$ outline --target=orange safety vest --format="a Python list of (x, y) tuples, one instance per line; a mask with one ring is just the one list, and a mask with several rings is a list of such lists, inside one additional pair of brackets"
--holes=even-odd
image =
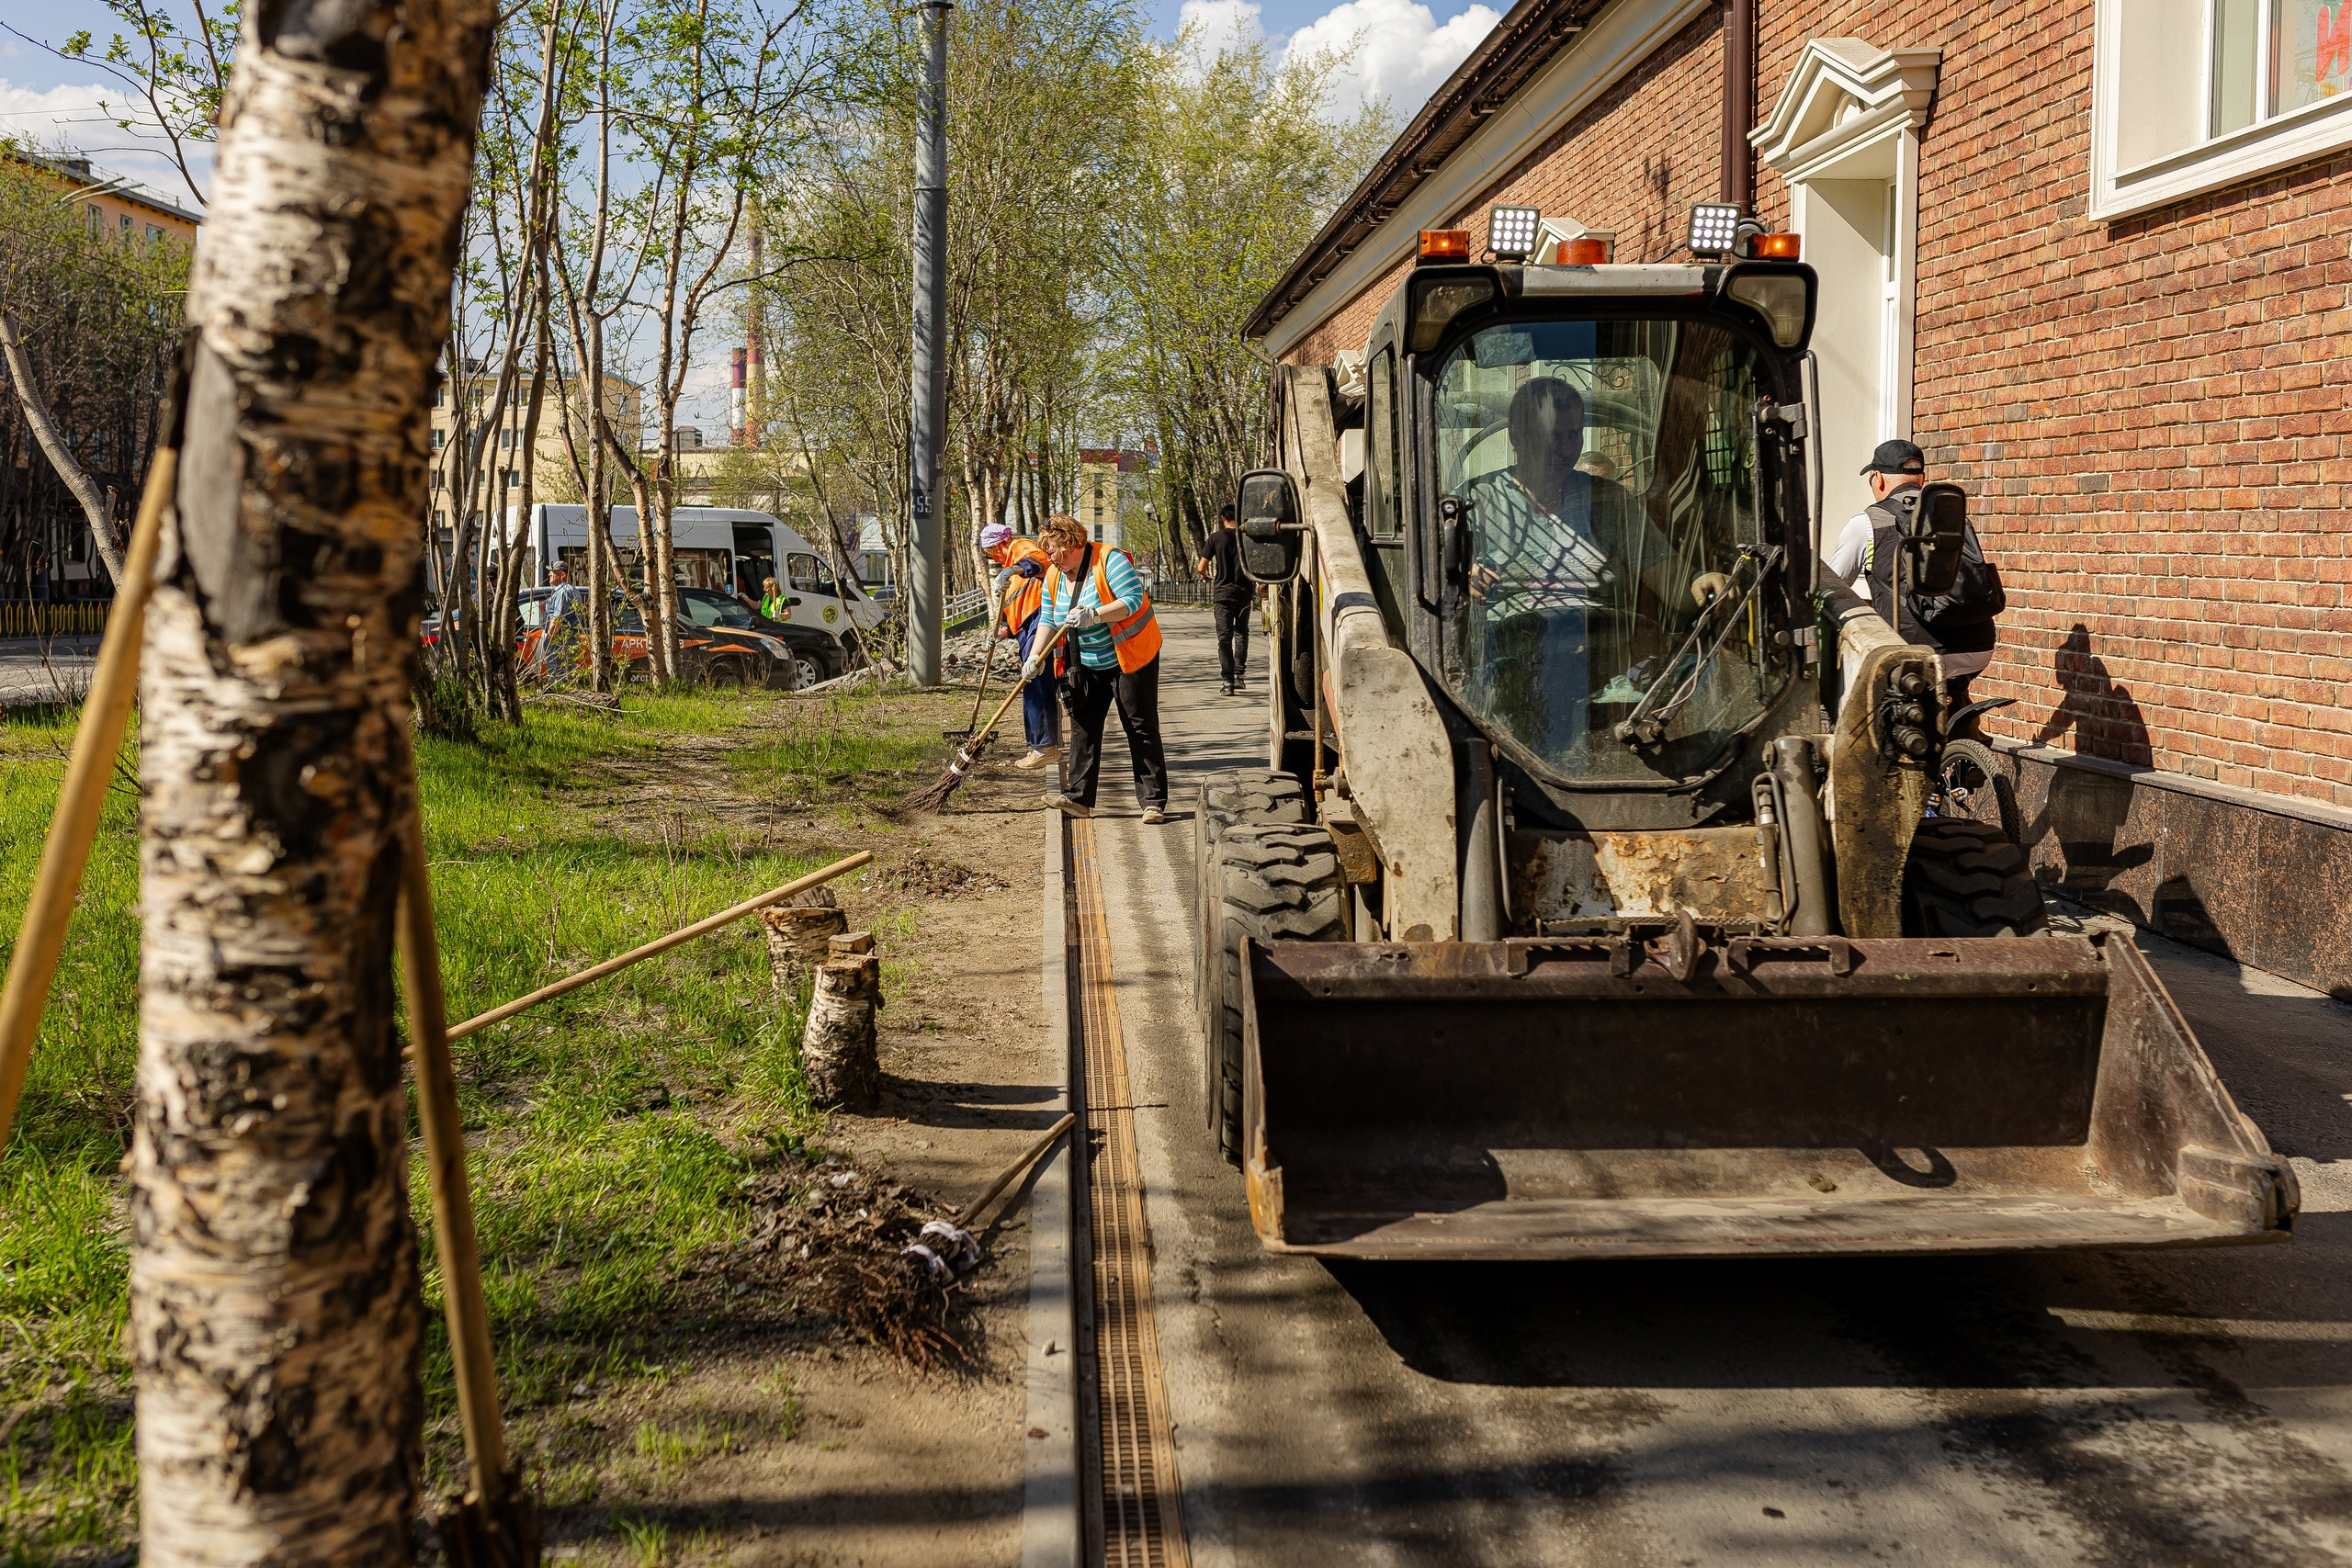
[[(1163, 640), (1147, 592), (1140, 607), (1125, 619), (1110, 626), (1119, 668), (1124, 672), (1134, 672), (1147, 666), (1160, 651)], [(1105, 566), (1106, 548), (1090, 546), (1093, 553), (1093, 572), (1099, 604), (1114, 601), (1108, 588)], [(1057, 567), (1048, 566), (1042, 586), (1044, 593), (1057, 597), (1062, 574)], [(1065, 650), (1071, 645), (1069, 639), (1065, 638)], [(1062, 666), (1067, 668), (1066, 655)]]
[[(1040, 578), (1014, 576), (1009, 579), (1001, 611), (1008, 636), (1017, 637), (1023, 626), (1038, 612), (1042, 600), (1042, 581)], [(1025, 559), (1035, 558), (1046, 563), (1047, 571), (1051, 571), (1051, 562), (1043, 547), (1032, 539), (1017, 536), (1010, 541), (1009, 558), (1004, 564), (1008, 569)]]

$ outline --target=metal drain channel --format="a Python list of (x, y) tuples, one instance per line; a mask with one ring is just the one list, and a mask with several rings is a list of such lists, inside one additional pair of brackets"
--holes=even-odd
[(1071, 821), (1072, 890), (1078, 926), (1077, 1020), (1083, 1057), (1083, 1103), (1091, 1150), (1086, 1203), (1091, 1283), (1091, 1426), (1100, 1441), (1091, 1457), (1093, 1506), (1085, 1509), (1087, 1557), (1107, 1568), (1189, 1568), (1189, 1554), (1177, 1506), (1178, 1487), (1152, 1312), (1148, 1247), (1120, 1019), (1114, 992), (1109, 941), (1091, 820)]

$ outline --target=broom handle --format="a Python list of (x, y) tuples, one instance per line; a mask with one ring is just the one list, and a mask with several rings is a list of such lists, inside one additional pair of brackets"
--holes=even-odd
[[(1012, 706), (1022, 696), (1026, 682), (1015, 685), (991, 716), (989, 725), (974, 731), (975, 739), (981, 733), (993, 730)], [(1052, 635), (1037, 652), (1040, 659), (1048, 654), (1060, 643), (1070, 623), (1065, 622), (1056, 627)]]
[(972, 726), (976, 721), (992, 671), (994, 652), (997, 643), (994, 634), (994, 626), (990, 626), (990, 638), (984, 659), (983, 676), (977, 691), (972, 714), (967, 720), (967, 734), (972, 733)]
[(177, 448), (167, 445), (154, 455), (95, 667), (59, 799), (0, 997), (0, 1146), (6, 1142), (60, 955), (136, 692), (145, 610), (152, 592), (163, 513), (175, 487)]

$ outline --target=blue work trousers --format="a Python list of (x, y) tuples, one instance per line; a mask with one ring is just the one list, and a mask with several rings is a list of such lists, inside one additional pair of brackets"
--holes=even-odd
[[(1058, 682), (1049, 660), (1046, 669), (1024, 688), (1023, 701), (1025, 740), (1031, 750), (1043, 750), (1054, 745)], [(1017, 644), (1020, 661), (1025, 664), (1037, 634), (1040, 618), (1034, 614), (1019, 631)]]

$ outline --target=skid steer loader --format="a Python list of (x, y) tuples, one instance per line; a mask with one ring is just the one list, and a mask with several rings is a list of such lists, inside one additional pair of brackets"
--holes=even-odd
[[(1678, 265), (1418, 265), (1384, 306), (1359, 361), (1273, 372), (1277, 467), (1246, 475), (1237, 495), (1246, 570), (1271, 591), (1268, 767), (1212, 777), (1197, 802), (1199, 996), (1211, 1132), (1243, 1172), (1256, 1230), (1270, 1249), (1374, 1258), (1581, 1258), (2158, 1247), (2285, 1238), (2299, 1203), (2292, 1172), (2231, 1099), (2164, 988), (2126, 938), (2053, 933), (2021, 849), (1938, 789), (1945, 713), (1938, 664), (1839, 583), (1815, 581), (1821, 468), (1807, 355), (1818, 280), (1800, 262)], [(1929, 589), (1955, 558), (1965, 499), (1946, 489), (1920, 499), (1902, 543), (1904, 583)]]

